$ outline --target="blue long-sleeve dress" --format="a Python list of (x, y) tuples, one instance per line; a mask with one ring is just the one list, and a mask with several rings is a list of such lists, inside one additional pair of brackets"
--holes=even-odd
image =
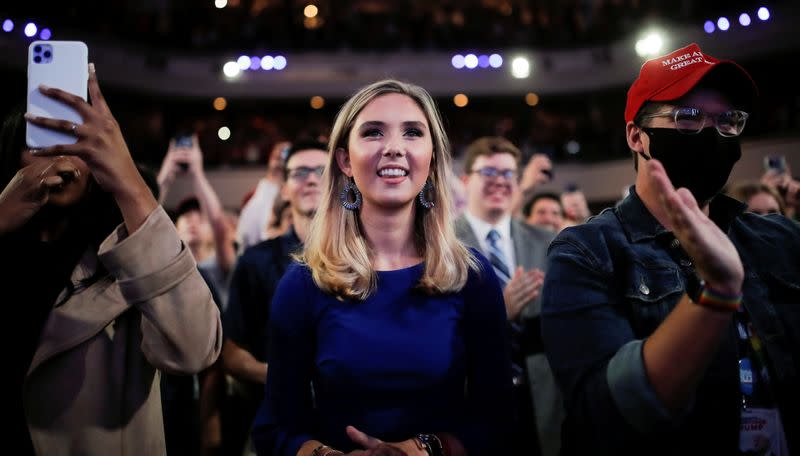
[(280, 283), (273, 300), (270, 325), (272, 341), (265, 398), (254, 423), (253, 436), (259, 455), (294, 456), (305, 441), (314, 439), (344, 451), (359, 449), (347, 437), (345, 429), (348, 424), (387, 442), (402, 441), (420, 433), (450, 432), (462, 441), (470, 456), (501, 454), (513, 416), (512, 389), (505, 311), (501, 289), (490, 263), (478, 251), (473, 251), (480, 264), (480, 271), (470, 271), (468, 282), (459, 293), (432, 296), (415, 289), (423, 271), (423, 264), (392, 271), (378, 271), (378, 291), (364, 301), (340, 300), (321, 291), (314, 283), (309, 268), (297, 264), (290, 266)]

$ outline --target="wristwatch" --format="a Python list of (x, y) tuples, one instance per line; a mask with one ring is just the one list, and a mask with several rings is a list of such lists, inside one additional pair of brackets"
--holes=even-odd
[(701, 295), (705, 286), (705, 281), (701, 278), (695, 273), (693, 273), (688, 276), (686, 284), (686, 292), (689, 297), (694, 303), (698, 303)]
[(743, 296), (741, 292), (733, 295), (717, 291), (711, 288), (707, 287), (705, 281), (700, 278), (697, 274), (693, 274), (688, 277), (686, 287), (686, 292), (690, 299), (696, 304), (716, 311), (733, 312), (740, 310), (742, 302)]
[(424, 447), (429, 456), (444, 456), (444, 453), (442, 443), (438, 437), (434, 434), (418, 434), (416, 438)]

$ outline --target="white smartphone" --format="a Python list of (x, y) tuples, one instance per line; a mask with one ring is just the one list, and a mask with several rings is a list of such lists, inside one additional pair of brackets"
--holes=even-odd
[[(28, 56), (28, 66), (27, 111), (37, 116), (70, 121), (80, 125), (83, 121), (78, 112), (63, 102), (44, 96), (39, 90), (40, 85), (55, 87), (78, 96), (87, 100), (88, 71), (88, 49), (85, 43), (78, 41), (35, 41), (29, 45)], [(27, 122), (26, 137), (27, 145), (32, 148), (48, 147), (58, 144), (73, 144), (78, 140), (74, 135), (37, 126)]]

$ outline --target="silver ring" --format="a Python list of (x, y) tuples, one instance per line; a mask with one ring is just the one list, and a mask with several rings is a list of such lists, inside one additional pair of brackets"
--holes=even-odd
[(76, 135), (76, 132), (78, 125), (79, 124), (73, 123), (71, 127), (71, 130), (72, 134)]

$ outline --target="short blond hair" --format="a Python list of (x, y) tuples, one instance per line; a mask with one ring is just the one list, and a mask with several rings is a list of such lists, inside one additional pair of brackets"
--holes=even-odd
[(429, 294), (439, 294), (459, 291), (466, 283), (470, 268), (477, 270), (479, 265), (471, 252), (457, 239), (452, 222), (451, 198), (448, 180), (451, 172), (449, 145), (440, 115), (433, 100), (426, 90), (415, 85), (394, 80), (382, 80), (360, 89), (343, 106), (337, 115), (329, 141), (329, 158), (322, 180), (322, 195), (319, 208), (311, 224), (301, 260), (310, 268), (314, 282), (321, 289), (342, 299), (364, 300), (374, 292), (377, 286), (377, 276), (372, 264), (372, 253), (363, 235), (356, 211), (347, 210), (341, 204), (340, 195), (348, 179), (336, 163), (335, 152), (339, 147), (347, 150), (349, 136), (357, 116), (371, 101), (383, 95), (395, 93), (404, 95), (415, 101), (426, 117), (432, 137), (433, 151), (429, 180), (433, 187), (431, 194), (435, 205), (430, 209), (422, 209), (416, 204), (414, 220), (415, 246), (424, 258), (425, 268), (417, 288)]

